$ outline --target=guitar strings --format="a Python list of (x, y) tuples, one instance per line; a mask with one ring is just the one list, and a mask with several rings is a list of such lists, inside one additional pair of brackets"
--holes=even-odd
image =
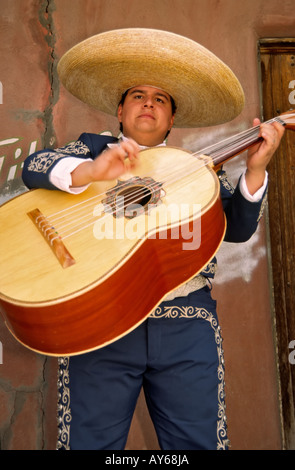
[[(242, 144), (242, 147), (247, 148), (252, 143), (256, 143), (260, 127), (259, 125), (241, 132), (235, 136), (227, 138), (216, 144), (210, 145), (210, 146), (189, 155), (196, 157), (203, 155), (209, 156), (212, 163), (217, 162), (220, 157), (224, 155), (226, 148), (226, 153), (233, 152), (234, 155), (238, 149), (237, 145)], [(78, 211), (85, 210), (85, 208), (92, 204), (93, 200), (100, 198), (102, 196), (107, 195), (107, 193), (101, 193), (74, 205), (49, 216), (50, 222), (53, 225), (60, 219), (74, 214)], [(147, 186), (142, 187), (144, 188), (133, 192), (130, 196), (124, 199), (124, 205), (123, 209), (130, 204), (134, 204), (141, 201), (146, 194)], [(69, 222), (58, 229), (59, 232), (64, 230), (64, 228), (70, 226), (71, 224), (89, 217), (89, 213), (75, 219), (74, 222)], [(66, 238), (96, 222), (97, 218), (93, 220), (85, 225), (71, 232), (70, 234), (63, 236), (63, 238)], [(205, 160), (202, 165), (191, 172), (183, 175), (188, 176), (201, 170), (209, 164)], [(121, 208), (117, 206), (113, 212), (106, 212), (105, 217), (113, 215)], [(155, 182), (148, 186), (148, 189), (152, 189), (159, 187), (159, 183)], [(120, 190), (129, 187), (131, 183), (127, 182), (120, 185)], [(179, 178), (179, 171), (177, 170), (172, 173), (171, 175), (177, 174), (177, 179), (181, 180), (183, 176), (182, 174)], [(162, 186), (167, 183), (167, 174), (165, 180), (165, 181), (161, 183)], [(267, 122), (273, 122), (279, 119), (274, 118)], [(154, 174), (153, 178), (160, 176)], [(92, 205), (92, 211), (94, 206)], [(91, 217), (93, 219), (93, 213)]]
[[(232, 138), (226, 139), (220, 143), (211, 146), (204, 150), (204, 148), (201, 152), (208, 154), (207, 150), (210, 150), (211, 154), (215, 152), (216, 155), (212, 157), (213, 162), (218, 158), (220, 149), (224, 151), (225, 146), (224, 143), (226, 140), (228, 143), (227, 148), (236, 144), (240, 139), (243, 143), (247, 142), (248, 143), (251, 139), (253, 134), (256, 135), (259, 128), (259, 126), (249, 130), (242, 132), (239, 136), (239, 140), (237, 137), (233, 142)], [(136, 196), (136, 192), (133, 192), (129, 199), (126, 200), (127, 204), (138, 202), (141, 201), (133, 198)], [(138, 192), (139, 198), (142, 198), (143, 192), (139, 190)], [(244, 137), (247, 133), (249, 137), (246, 142)], [(101, 195), (97, 195), (92, 198), (88, 199), (90, 200), (98, 197)], [(196, 155), (200, 154), (200, 151), (199, 151), (191, 155)], [(201, 168), (195, 169), (194, 168), (194, 172), (200, 170)], [(204, 162), (204, 166), (208, 165)], [(235, 149), (237, 148), (233, 147)], [(123, 186), (124, 188), (124, 183)], [(144, 190), (145, 192), (145, 187)]]
[[(212, 150), (216, 153), (217, 157), (219, 153), (219, 149), (222, 149), (224, 152), (225, 145), (224, 147), (224, 142), (228, 141), (231, 146), (232, 144), (232, 138), (231, 138), (223, 140), (223, 146), (221, 143), (208, 147), (208, 149)], [(139, 197), (138, 199), (134, 199), (134, 197), (135, 193), (133, 191), (133, 193), (130, 197), (130, 198), (125, 199), (124, 204), (125, 202), (125, 207), (131, 203), (139, 202), (143, 195), (143, 192), (139, 190), (138, 193)], [(93, 225), (97, 219), (93, 220), (89, 223), (73, 231), (69, 234), (67, 235), (63, 235), (63, 238), (70, 236), (78, 231), (82, 230), (90, 225)], [(77, 221), (81, 221), (89, 216), (89, 214), (86, 214), (79, 218), (80, 219), (75, 218), (74, 222), (70, 222), (68, 223), (60, 229), (58, 230), (64, 230), (65, 226), (69, 226), (73, 223), (77, 223)], [(203, 163), (203, 164), (200, 168), (196, 169), (194, 167), (194, 169), (192, 173), (198, 172), (204, 167), (208, 164), (207, 163)], [(97, 195), (89, 199), (85, 201), (84, 202), (84, 207), (86, 202), (88, 206), (89, 205), (89, 201), (97, 198), (100, 195)], [(106, 217), (116, 214), (114, 213), (118, 210), (118, 206), (113, 212), (105, 214), (105, 218)], [(193, 153), (192, 155), (194, 156), (199, 155), (201, 151)], [(211, 156), (212, 160), (217, 158), (213, 156), (213, 158)], [(177, 173), (177, 177), (179, 180), (179, 173)], [(253, 133), (253, 129), (250, 130), (251, 134)], [(77, 205), (79, 206), (83, 203), (78, 203)], [(92, 214), (91, 219), (93, 219), (93, 215)], [(155, 183), (156, 186), (159, 183)], [(104, 193), (100, 194), (104, 196)], [(244, 132), (240, 134), (245, 134)], [(235, 142), (238, 140), (236, 138)], [(207, 148), (206, 150), (205, 148), (206, 152), (207, 154)], [(256, 129), (254, 132), (256, 133)], [(205, 153), (203, 149), (202, 152), (204, 152)], [(248, 131), (245, 132), (249, 133)], [(185, 177), (187, 174), (186, 172)], [(166, 182), (167, 184), (167, 179)]]
[[(229, 141), (233, 138), (229, 138), (224, 140), (216, 144), (214, 144), (210, 146), (196, 152), (189, 154), (192, 156), (197, 156), (206, 154), (212, 158), (213, 162), (219, 156), (218, 154), (218, 149), (222, 149), (226, 148), (222, 144), (227, 141)], [(73, 208), (92, 200), (92, 199), (101, 197), (102, 196), (106, 195), (106, 193), (105, 192), (96, 195), (86, 200), (79, 203), (75, 204), (72, 206)], [(68, 210), (71, 210), (71, 208), (67, 208), (67, 209), (62, 210), (50, 215), (49, 217), (54, 217)], [(239, 135), (243, 136), (245, 132), (249, 132), (249, 130), (241, 133), (236, 136), (237, 138)], [(216, 157), (212, 157), (211, 154), (215, 152), (216, 153)], [(128, 186), (128, 182), (126, 182), (126, 187)], [(124, 183), (121, 187), (123, 189), (124, 187)], [(204, 166), (208, 165), (204, 162)], [(256, 131), (256, 128), (252, 128), (255, 129)]]
[[(174, 168), (172, 172), (168, 175), (165, 169), (165, 174), (162, 174), (158, 171), (152, 175), (147, 175), (144, 177), (154, 177), (151, 179), (157, 178), (159, 182), (155, 181), (147, 186), (143, 186), (143, 190), (139, 189), (139, 190), (133, 192), (130, 197), (125, 198), (125, 201), (130, 202), (134, 196), (140, 195), (140, 199), (134, 199), (132, 203), (139, 202), (143, 195), (146, 188), (155, 189), (159, 186), (163, 187), (162, 186), (168, 182), (172, 182), (176, 180), (171, 180), (171, 176), (179, 175), (179, 171)], [(60, 219), (61, 219), (77, 212), (85, 207), (92, 206), (92, 201), (101, 197), (102, 196), (107, 196), (107, 192), (104, 192), (91, 197), (74, 205), (69, 208), (64, 209), (49, 216), (48, 217), (53, 224)], [(120, 191), (126, 189), (130, 186), (130, 181), (120, 184)], [(185, 173), (185, 168), (181, 167), (180, 170), (184, 170), (184, 174), (181, 174), (181, 178), (184, 176), (191, 174), (186, 172)], [(134, 186), (138, 186), (142, 183), (134, 181)], [(194, 166), (192, 173), (193, 173), (197, 170)], [(189, 152), (188, 155), (193, 156)]]
[[(167, 184), (167, 182), (161, 183), (160, 187), (158, 182), (154, 182), (147, 187), (146, 185), (143, 190), (139, 189), (135, 191), (129, 196), (123, 198), (123, 204), (120, 204), (121, 201), (116, 205), (114, 210), (106, 212), (104, 216), (100, 218), (101, 223), (106, 217), (113, 216), (119, 213), (122, 209), (124, 210), (132, 204), (140, 203), (143, 197), (147, 196), (146, 191), (147, 189), (150, 193), (152, 197), (153, 189), (161, 191), (164, 184)], [(91, 223), (88, 224), (79, 228), (77, 222), (79, 223), (86, 219), (86, 223), (91, 220), (93, 225), (96, 221), (98, 216), (93, 215), (93, 206), (91, 205), (91, 210), (86, 214), (84, 214), (78, 218), (73, 218), (68, 222), (58, 229), (59, 232), (63, 239), (76, 233), (84, 228), (88, 227)], [(77, 229), (68, 234), (64, 230), (68, 227), (76, 223), (77, 225)], [(178, 190), (183, 187), (187, 184), (185, 181), (181, 181), (181, 185), (178, 186)], [(175, 180), (176, 182), (179, 178), (179, 172)], [(170, 179), (169, 183), (174, 182)], [(187, 176), (187, 173), (184, 173), (184, 176)]]
[[(216, 144), (214, 144), (208, 147), (198, 151), (190, 154), (192, 156), (206, 155), (211, 156), (213, 163), (221, 155), (220, 150), (224, 150), (225, 146), (221, 144), (228, 141), (231, 145), (231, 137)], [(100, 193), (86, 200), (79, 203), (75, 204), (69, 208), (57, 212), (48, 217), (55, 217), (55, 216), (71, 209), (79, 206), (82, 204), (87, 204), (87, 202), (100, 197), (106, 195), (106, 193)], [(247, 131), (241, 133), (236, 136), (237, 137), (241, 135), (241, 140), (243, 140), (244, 133), (256, 131), (259, 126)], [(126, 181), (125, 185), (126, 187), (130, 184)], [(123, 189), (124, 187), (124, 182), (120, 188)], [(236, 143), (238, 141), (238, 137), (234, 142)], [(217, 155), (212, 156), (213, 152)], [(208, 165), (204, 162), (204, 166)]]
[[(75, 218), (68, 223), (59, 228), (58, 231), (61, 237), (65, 239), (90, 226), (95, 224), (98, 219), (98, 217), (94, 215), (92, 210), (86, 214), (82, 215), (79, 219)], [(115, 210), (106, 212), (103, 217), (98, 220), (103, 223), (107, 218), (112, 217), (119, 211), (123, 208), (124, 210), (130, 205), (128, 204), (139, 202), (143, 195), (143, 193), (139, 190), (140, 198), (134, 200), (134, 194), (131, 195), (130, 198), (125, 198), (123, 206), (116, 206)], [(179, 190), (187, 185), (187, 181), (182, 180), (178, 187)], [(154, 185), (150, 185), (153, 186), (157, 189), (159, 185), (155, 181)], [(179, 182), (179, 172), (174, 180)], [(72, 224), (76, 224), (76, 227), (69, 228)], [(205, 166), (203, 164), (202, 168), (198, 169), (197, 171), (201, 170)], [(196, 171), (189, 173), (192, 175), (197, 172)], [(80, 226), (79, 223), (82, 223), (82, 220), (84, 225)], [(184, 175), (185, 176), (189, 175), (186, 172)], [(68, 228), (65, 232), (66, 226)], [(67, 232), (71, 229), (70, 233)], [(171, 179), (169, 182), (171, 183)]]

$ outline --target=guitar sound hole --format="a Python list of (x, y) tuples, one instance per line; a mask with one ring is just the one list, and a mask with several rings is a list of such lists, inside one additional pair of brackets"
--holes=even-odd
[(138, 211), (138, 206), (142, 206), (143, 210), (151, 200), (152, 194), (148, 187), (139, 185), (135, 185), (127, 188), (119, 192), (116, 197), (116, 204), (120, 209), (124, 209), (124, 215), (130, 214), (134, 207), (134, 211)]
[(157, 182), (150, 177), (141, 178), (136, 176), (126, 181), (118, 181), (117, 184), (106, 192), (106, 197), (102, 201), (104, 207), (104, 211), (111, 214), (116, 218), (124, 217), (128, 219), (139, 216), (145, 213), (149, 215), (151, 210), (162, 203), (161, 198), (165, 193), (162, 189), (163, 183)]

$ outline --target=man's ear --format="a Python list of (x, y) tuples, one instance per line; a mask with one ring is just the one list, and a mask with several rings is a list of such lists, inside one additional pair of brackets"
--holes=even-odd
[(118, 121), (121, 123), (122, 121), (122, 104), (119, 104), (117, 112)]
[(175, 114), (173, 114), (171, 119), (171, 123), (170, 132), (172, 128), (174, 123)]

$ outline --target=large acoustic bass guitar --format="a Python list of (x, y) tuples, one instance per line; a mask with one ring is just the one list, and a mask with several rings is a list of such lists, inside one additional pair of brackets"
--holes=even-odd
[[(26, 192), (3, 204), (0, 209), (0, 307), (5, 323), (17, 340), (27, 347), (42, 354), (56, 356), (81, 354), (105, 346), (125, 335), (145, 320), (167, 294), (197, 275), (216, 253), (224, 237), (226, 224), (220, 196), (220, 184), (215, 171), (225, 162), (261, 140), (258, 125), (195, 154), (174, 147), (159, 147), (141, 151), (140, 165), (134, 173), (127, 173), (118, 181), (96, 182), (80, 195), (73, 195), (59, 191), (37, 189)], [(273, 119), (289, 129), (295, 129), (295, 113), (290, 111)]]

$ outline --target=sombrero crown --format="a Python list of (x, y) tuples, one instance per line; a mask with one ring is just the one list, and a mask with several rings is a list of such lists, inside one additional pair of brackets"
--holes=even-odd
[(173, 97), (177, 107), (174, 125), (178, 127), (200, 127), (220, 124), (232, 120), (242, 111), (244, 104), (244, 94), (238, 79), (228, 67), (212, 53), (199, 44), (185, 37), (169, 32), (151, 29), (130, 28), (105, 32), (86, 39), (69, 50), (59, 61), (58, 71), (62, 84), (76, 97), (101, 111), (116, 116), (118, 104), (123, 93), (133, 86), (148, 85), (163, 89)]

